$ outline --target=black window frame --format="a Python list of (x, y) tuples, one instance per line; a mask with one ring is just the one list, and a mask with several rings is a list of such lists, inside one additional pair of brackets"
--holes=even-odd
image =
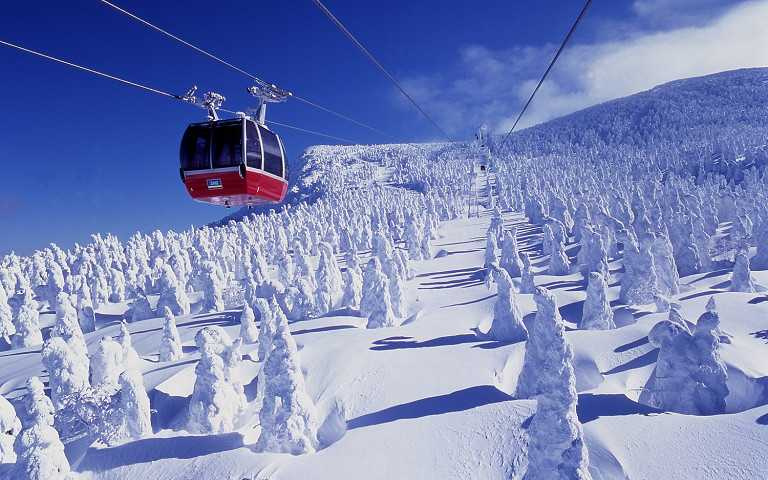
[(260, 135), (259, 130), (255, 122), (246, 120), (245, 125), (246, 149), (246, 166), (258, 169), (263, 171), (263, 148)]
[[(210, 137), (211, 151), (210, 156), (212, 169), (231, 168), (240, 166), (243, 162), (244, 156), (243, 133), (244, 125), (242, 120), (211, 123), (211, 132)], [(225, 158), (225, 148), (227, 149), (226, 154), (226, 161), (220, 161)]]
[[(263, 162), (263, 171), (281, 178), (285, 178), (285, 165), (283, 151), (281, 142), (277, 134), (263, 126), (259, 125), (259, 128), (262, 142)], [(279, 164), (279, 170), (274, 168)]]
[[(180, 151), (180, 166), (183, 171), (194, 171), (211, 169), (211, 129), (209, 124), (192, 124), (186, 129), (181, 142)], [(195, 135), (193, 144), (192, 135), (200, 131), (205, 131), (205, 145), (203, 159), (205, 161), (197, 161), (193, 163), (191, 160), (198, 157), (201, 149), (197, 148), (203, 136), (199, 134)], [(192, 150), (193, 145), (197, 147)]]

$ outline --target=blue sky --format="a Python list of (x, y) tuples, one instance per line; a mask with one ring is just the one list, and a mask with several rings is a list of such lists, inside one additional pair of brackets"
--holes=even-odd
[[(177, 229), (218, 219), (227, 212), (189, 200), (178, 177), (178, 142), (187, 123), (204, 120), (201, 110), (0, 47), (0, 88), (3, 93), (3, 113), (0, 117), (0, 159), (4, 168), (0, 205), (0, 254), (12, 250), (26, 254), (53, 241), (65, 248), (88, 239), (91, 232), (111, 232), (124, 237), (137, 230)], [(499, 132), (506, 128), (581, 6), (581, 1), (496, 1), (476, 2), (435, 0), (378, 2), (350, 0), (326, 0), (327, 4), (406, 86), (428, 111), (457, 138), (467, 138), (480, 122)], [(207, 2), (170, 0), (161, 2), (122, 0), (116, 3), (268, 80), (390, 133), (389, 139), (295, 102), (271, 108), (271, 119), (363, 142), (432, 140), (439, 136), (308, 0)], [(527, 125), (676, 78), (732, 68), (766, 65), (765, 39), (766, 1), (740, 2), (720, 0), (597, 0), (531, 112)], [(3, 5), (0, 38), (172, 92), (183, 93), (191, 84), (226, 95), (228, 109), (239, 110), (254, 106), (245, 91), (248, 79), (142, 26), (94, 0), (13, 2)], [(323, 139), (280, 129), (291, 157)], [(718, 37), (717, 46), (706, 40)]]

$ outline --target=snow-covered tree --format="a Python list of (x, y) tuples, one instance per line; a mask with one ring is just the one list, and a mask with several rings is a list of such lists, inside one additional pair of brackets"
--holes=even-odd
[(94, 389), (101, 389), (110, 392), (115, 392), (118, 388), (118, 379), (120, 375), (124, 370), (124, 355), (121, 345), (108, 336), (104, 336), (100, 341), (97, 350), (90, 356), (90, 383)]
[(259, 362), (265, 360), (271, 348), (271, 343), (275, 330), (275, 316), (279, 307), (273, 296), (271, 304), (264, 299), (257, 299), (256, 307), (259, 313), (259, 325), (258, 348), (257, 354)]
[(745, 252), (741, 251), (736, 254), (732, 275), (731, 276), (730, 291), (737, 292), (754, 293), (756, 290), (753, 278), (751, 273), (749, 257)]
[(523, 264), (523, 269), (521, 274), (520, 293), (525, 294), (533, 294), (536, 288), (533, 269), (529, 256), (527, 252), (521, 252), (521, 257)]
[(631, 305), (652, 303), (658, 293), (656, 272), (654, 267), (653, 256), (651, 255), (648, 242), (644, 241), (638, 244), (631, 234), (626, 232), (621, 232), (621, 239), (624, 244), (624, 262), (625, 272), (622, 278), (619, 298), (625, 303)]
[(130, 332), (125, 321), (122, 321), (120, 327), (120, 334), (118, 337), (118, 341), (122, 348), (124, 357), (123, 361), (126, 369), (140, 369), (141, 363), (139, 355), (133, 347)]
[(349, 263), (346, 270), (343, 274), (344, 291), (340, 305), (344, 307), (352, 308), (356, 308), (360, 305), (362, 293), (362, 283), (363, 285), (362, 274), (358, 265), (350, 266)]
[(397, 321), (392, 309), (390, 295), (389, 282), (386, 276), (382, 271), (380, 262), (378, 258), (374, 257), (369, 262), (366, 268), (363, 280), (363, 288), (361, 302), (361, 311), (362, 315), (368, 318), (367, 328), (378, 328), (396, 326)]
[(202, 283), (203, 293), (203, 299), (202, 312), (220, 312), (224, 310), (224, 305), (223, 294), (224, 286), (221, 277), (216, 270), (218, 269), (213, 262), (208, 261), (203, 263)]
[(95, 314), (92, 303), (89, 297), (88, 297), (79, 293), (77, 301), (77, 313), (79, 322), (83, 331), (87, 333), (94, 332), (96, 329), (96, 321)]
[(142, 320), (149, 319), (155, 317), (154, 312), (147, 297), (144, 292), (143, 289), (139, 288), (136, 293), (136, 297), (132, 301), (130, 309), (126, 317), (133, 323)]
[(486, 271), (486, 276), (491, 276), (493, 271), (493, 266), (498, 264), (498, 260), (499, 254), (496, 237), (495, 237), (494, 233), (489, 231), (486, 236), (486, 241), (484, 261), (484, 268)]
[(528, 332), (526, 326), (524, 325), (521, 311), (517, 301), (512, 280), (506, 270), (502, 268), (498, 268), (494, 273), (497, 286), (497, 297), (494, 307), (494, 316), (492, 325), (488, 333), (488, 337), (498, 341), (513, 342), (525, 340), (528, 338)]
[(12, 344), (13, 348), (20, 348), (41, 345), (43, 340), (39, 322), (39, 313), (33, 300), (29, 297), (25, 297), (16, 314), (14, 322), (16, 332), (12, 339)]
[(677, 323), (668, 320), (657, 323), (649, 334), (650, 343), (660, 349), (655, 368), (640, 396), (640, 402), (663, 410), (695, 415), (709, 415), (725, 412), (725, 400), (729, 392), (727, 385), (727, 370), (719, 355), (720, 336), (716, 334), (719, 324), (719, 318), (716, 311), (706, 311), (699, 319), (692, 335)]
[(119, 377), (120, 414), (123, 419), (123, 434), (127, 437), (134, 440), (148, 436), (153, 433), (151, 422), (150, 401), (145, 389), (142, 374), (136, 370), (129, 369), (122, 372)]
[(157, 305), (157, 312), (162, 313), (167, 306), (171, 311), (174, 315), (186, 315), (190, 313), (190, 303), (186, 293), (185, 287), (179, 281), (171, 266), (166, 264), (163, 268), (160, 280), (160, 295)]
[(528, 341), (523, 368), (518, 385), (518, 396), (522, 398), (537, 398), (537, 409), (529, 428), (528, 466), (524, 479), (530, 480), (569, 479), (590, 480), (588, 454), (576, 410), (578, 396), (576, 390), (572, 348), (566, 341), (563, 323), (558, 311), (554, 295), (543, 288), (538, 288), (534, 296), (538, 307), (532, 333)]
[(80, 352), (75, 351), (64, 338), (57, 336), (52, 336), (45, 344), (42, 350), (42, 361), (49, 375), (49, 386), (53, 403), (57, 410), (65, 406), (67, 397), (78, 393), (89, 387), (89, 367), (88, 356), (83, 362)]
[(200, 330), (195, 337), (195, 341), (201, 353), (201, 358), (196, 367), (196, 379), (188, 410), (188, 429), (195, 433), (223, 433), (233, 431), (239, 418), (246, 406), (246, 399), (238, 379), (233, 375), (235, 366), (241, 359), (231, 353), (233, 348), (239, 350), (239, 340), (233, 345), (228, 335), (220, 326), (209, 326)]
[(14, 441), (21, 429), (21, 423), (17, 416), (13, 405), (0, 394), (0, 463), (15, 463), (16, 457), (14, 450)]
[(295, 455), (314, 452), (318, 448), (317, 433), (319, 425), (314, 403), (307, 393), (298, 357), (298, 350), (286, 323), (279, 323), (272, 340), (273, 347), (264, 365), (266, 383), (262, 408), (259, 415), (260, 424), (262, 429), (256, 446), (259, 451), (282, 453), (289, 453)]
[(522, 264), (516, 238), (516, 228), (514, 227), (510, 230), (505, 232), (502, 247), (501, 257), (499, 265), (503, 269), (513, 278), (520, 277), (522, 273)]
[(607, 297), (607, 293), (608, 287), (603, 276), (597, 272), (590, 272), (589, 277), (586, 298), (583, 309), (582, 318), (578, 328), (593, 330), (603, 330), (615, 328), (613, 317), (613, 312)]
[(180, 360), (183, 356), (183, 348), (179, 333), (176, 324), (175, 317), (169, 307), (164, 307), (164, 319), (163, 330), (159, 348), (159, 361), (164, 362)]
[(245, 303), (240, 316), (240, 337), (245, 344), (252, 344), (257, 342), (258, 338), (258, 328), (255, 322), (255, 315), (252, 309), (248, 303)]
[(13, 313), (8, 301), (8, 296), (5, 291), (4, 287), (0, 284), (0, 336), (10, 345), (12, 337), (16, 334), (16, 328), (13, 321)]
[(34, 376), (27, 384), (28, 392), (25, 398), (26, 415), (23, 419), (23, 429), (15, 440), (14, 447), (17, 459), (11, 478), (30, 480), (61, 480), (68, 477), (70, 470), (70, 466), (57, 431), (53, 427), (53, 418), (50, 402), (43, 392), (42, 383)]
[(86, 371), (88, 368), (88, 351), (84, 336), (80, 326), (78, 316), (75, 309), (72, 305), (68, 294), (62, 292), (57, 296), (56, 315), (55, 322), (51, 330), (51, 337), (60, 337), (65, 340), (71, 350), (77, 357), (79, 362), (85, 365)]
[(567, 275), (570, 271), (570, 261), (565, 251), (563, 243), (557, 238), (553, 238), (550, 251), (550, 259), (548, 267), (548, 274), (553, 275)]
[(315, 274), (315, 284), (317, 285), (315, 306), (317, 315), (321, 316), (333, 310), (343, 294), (342, 290), (341, 273), (335, 259), (331, 245), (323, 241), (319, 246), (320, 258), (318, 268)]

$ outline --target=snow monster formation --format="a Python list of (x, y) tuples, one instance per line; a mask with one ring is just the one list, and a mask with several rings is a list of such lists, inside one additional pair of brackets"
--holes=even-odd
[(678, 323), (667, 320), (657, 323), (649, 334), (650, 343), (659, 349), (659, 354), (654, 371), (644, 388), (639, 399), (640, 403), (664, 410), (693, 415), (711, 415), (725, 412), (726, 401), (729, 391), (727, 384), (727, 370), (719, 355), (720, 339), (718, 333), (719, 317), (716, 311), (707, 311), (700, 316), (692, 334)]
[(517, 398), (536, 398), (537, 409), (529, 427), (528, 468), (523, 478), (527, 480), (575, 479), (590, 480), (588, 452), (584, 443), (582, 427), (578, 420), (576, 409), (578, 396), (576, 391), (572, 349), (566, 341), (564, 327), (553, 293), (539, 286), (534, 293), (537, 311), (526, 347), (523, 369), (520, 375), (516, 394)]

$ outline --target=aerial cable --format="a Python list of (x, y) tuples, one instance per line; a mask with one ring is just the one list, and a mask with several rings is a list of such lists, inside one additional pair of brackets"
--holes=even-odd
[[(147, 85), (132, 81), (62, 59), (6, 41), (0, 40), (0, 44), (55, 62), (105, 78), (113, 80), (125, 85), (131, 86), (187, 103), (201, 108), (205, 107), (193, 101), (190, 101), (189, 94), (185, 95), (177, 95)], [(268, 122), (276, 125), (314, 135), (353, 144), (356, 142), (343, 138), (315, 131), (273, 121)], [(236, 112), (220, 108), (220, 110), (234, 114), (238, 112)]]
[(131, 81), (112, 75), (87, 67), (80, 65), (33, 50), (8, 42), (0, 40), (0, 44), (28, 53), (81, 70), (131, 86), (161, 95), (179, 100), (184, 100), (183, 96), (177, 95), (167, 92), (135, 82)]
[(306, 129), (283, 123), (271, 120), (267, 120), (266, 123), (280, 126), (286, 128), (309, 134), (327, 138), (343, 142), (349, 144), (353, 144), (358, 143), (351, 140), (327, 134), (312, 130)]
[(581, 20), (585, 15), (593, 0), (587, 0), (562, 42), (537, 85), (524, 105), (508, 133), (504, 137), (500, 145), (500, 147), (504, 146), (510, 136), (513, 132), (519, 122), (530, 104), (555, 64), (572, 36)]
[[(202, 48), (199, 47), (163, 29), (127, 10), (107, 0), (98, 0), (106, 5), (156, 31), (226, 66), (231, 69), (248, 77), (260, 84), (270, 85), (270, 83), (227, 61)], [(289, 92), (289, 96), (308, 105), (367, 129), (374, 132), (391, 138), (391, 136), (383, 131), (328, 108), (308, 99)]]
[(352, 33), (320, 0), (312, 0), (314, 3), (337, 28), (383, 73), (396, 87), (400, 92), (446, 139), (451, 140), (450, 136), (415, 100), (402, 86), (399, 82), (383, 65)]

